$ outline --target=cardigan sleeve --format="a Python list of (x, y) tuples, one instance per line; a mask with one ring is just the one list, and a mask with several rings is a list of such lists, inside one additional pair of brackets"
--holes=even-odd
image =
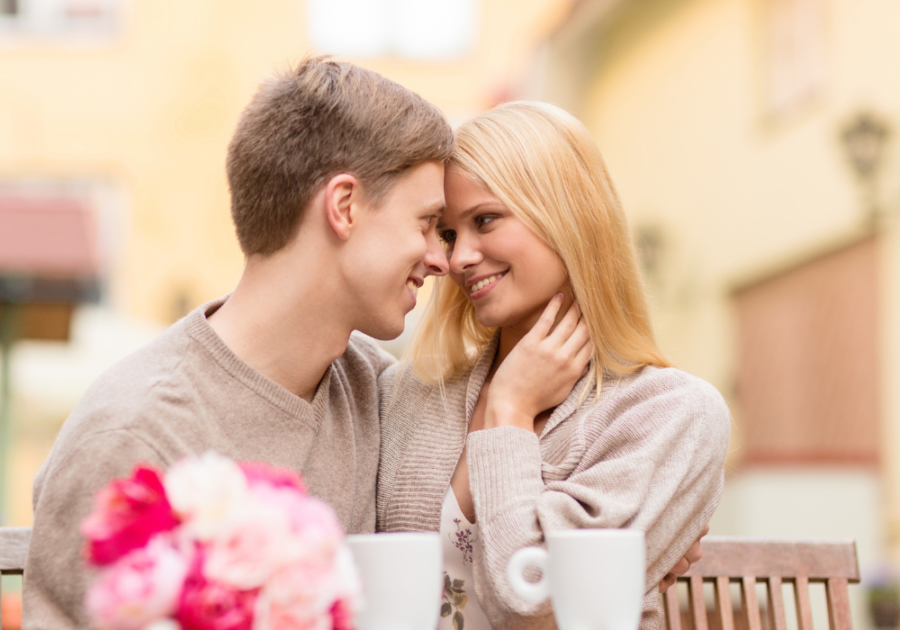
[[(512, 554), (523, 547), (543, 544), (546, 532), (580, 528), (636, 528), (645, 532), (647, 548), (647, 593), (651, 594), (656, 585), (693, 542), (710, 518), (721, 495), (730, 424), (728, 409), (718, 392), (705, 382), (678, 370), (647, 368), (642, 375), (597, 403), (585, 405), (570, 421), (580, 423), (568, 439), (577, 462), (567, 475), (544, 474), (542, 449), (552, 442), (522, 429), (506, 427), (471, 433), (467, 443), (467, 459), (480, 536), (474, 569), (476, 592), (494, 628), (534, 628), (553, 627), (550, 604), (534, 605), (516, 596), (505, 581), (506, 566)], [(658, 597), (647, 596), (642, 630), (656, 625), (653, 608), (658, 608)]]

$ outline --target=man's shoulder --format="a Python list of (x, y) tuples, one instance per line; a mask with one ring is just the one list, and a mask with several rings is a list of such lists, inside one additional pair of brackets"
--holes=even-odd
[(92, 415), (90, 411), (114, 408), (120, 413), (138, 407), (143, 397), (162, 383), (176, 378), (179, 373), (178, 368), (190, 351), (191, 340), (181, 323), (177, 323), (149, 343), (116, 362), (101, 374), (86, 391), (73, 411), (73, 416), (84, 415)]
[(175, 411), (182, 405), (166, 404), (172, 402), (185, 403), (191, 389), (187, 384), (188, 377), (180, 367), (192, 350), (191, 338), (180, 321), (146, 345), (115, 363), (96, 379), (81, 398), (63, 425), (54, 447), (54, 453), (73, 449), (77, 444), (87, 441), (102, 441), (102, 435), (122, 432), (151, 440), (158, 419), (171, 418), (169, 424), (177, 424), (180, 419)]

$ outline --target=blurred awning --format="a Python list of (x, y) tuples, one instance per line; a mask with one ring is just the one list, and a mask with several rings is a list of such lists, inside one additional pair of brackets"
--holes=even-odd
[(94, 216), (86, 203), (80, 199), (61, 196), (5, 195), (0, 191), (0, 324), (4, 345), (16, 339), (68, 340), (73, 308), (78, 303), (98, 301), (100, 289), (100, 260)]
[(97, 245), (97, 231), (93, 215), (86, 203), (78, 199), (55, 196), (5, 196), (0, 193), (0, 302), (72, 302), (95, 301), (99, 296), (100, 257)]

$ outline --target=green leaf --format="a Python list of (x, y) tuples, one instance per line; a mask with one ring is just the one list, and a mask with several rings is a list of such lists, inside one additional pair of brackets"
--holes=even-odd
[(453, 618), (453, 626), (454, 630), (464, 630), (464, 617), (460, 611), (455, 611)]
[(464, 580), (460, 579), (454, 579), (453, 581), (453, 585), (454, 589), (462, 589), (464, 585)]
[(451, 581), (449, 576), (446, 572), (444, 575), (444, 587), (447, 589), (451, 589), (452, 587)]
[(463, 610), (467, 602), (467, 596), (463, 594), (458, 594), (453, 596), (453, 602), (455, 606)]
[(451, 607), (450, 603), (444, 603), (441, 607), (441, 617), (446, 617), (450, 615), (451, 613)]

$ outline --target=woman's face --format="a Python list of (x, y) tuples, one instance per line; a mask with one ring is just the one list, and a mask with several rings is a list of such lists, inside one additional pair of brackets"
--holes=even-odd
[(446, 210), (438, 224), (438, 234), (446, 244), (450, 277), (471, 300), (479, 323), (487, 327), (519, 327), (530, 329), (540, 316), (548, 302), (556, 293), (566, 292), (567, 274), (559, 256), (491, 193), (455, 170), (447, 170), (445, 177)]

